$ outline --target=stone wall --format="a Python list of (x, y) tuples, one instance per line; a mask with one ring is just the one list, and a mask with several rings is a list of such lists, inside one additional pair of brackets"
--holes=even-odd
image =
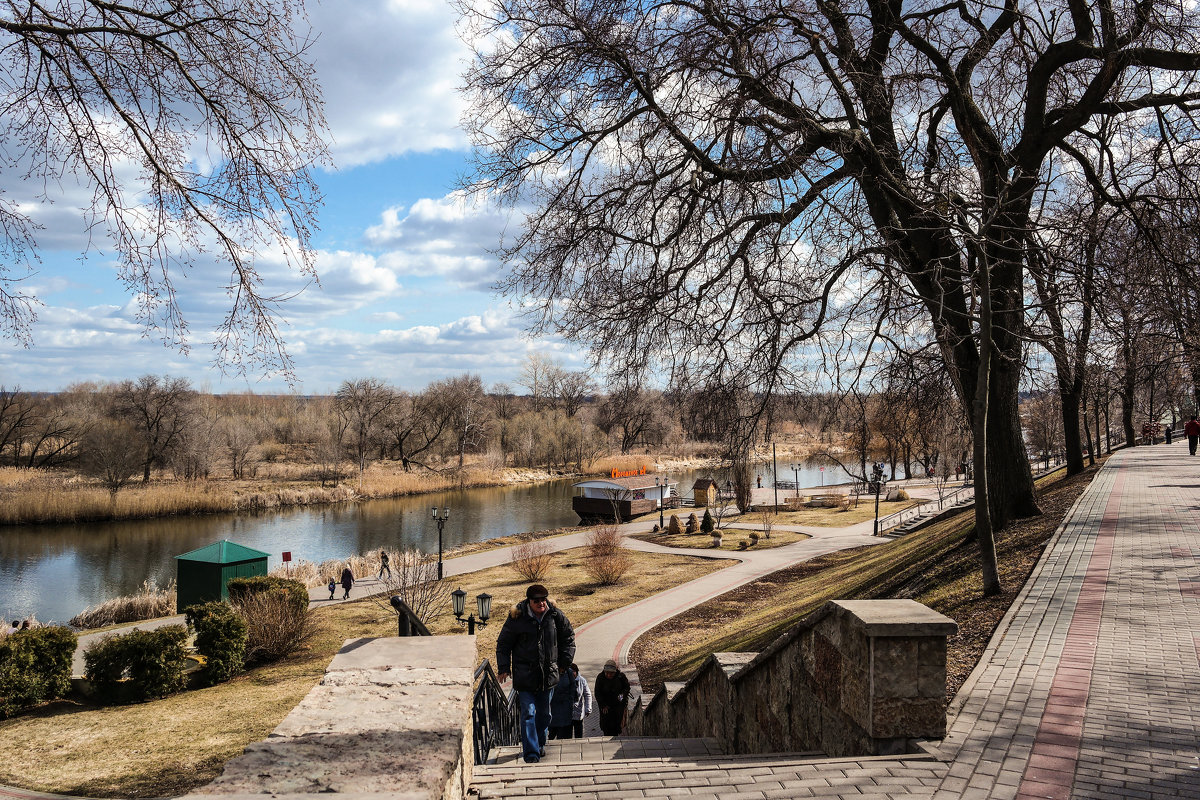
[(958, 630), (954, 621), (911, 600), (831, 601), (759, 654), (714, 654), (684, 685), (660, 692), (643, 707), (640, 699), (630, 718), (629, 734), (678, 737), (711, 736), (720, 740), (729, 753), (790, 752), (820, 752), (832, 757), (893, 754), (910, 751), (912, 739), (944, 737), (946, 722), (945, 677), (946, 637)]
[(244, 753), (228, 762), (221, 776), (189, 797), (193, 800), (213, 800), (213, 795), (236, 796), (269, 794), (279, 797), (335, 793), (345, 795), (387, 795), (388, 800), (463, 800), (472, 778), (471, 716), (470, 703), (476, 654), (475, 636), (461, 636), (349, 639), (330, 663), (322, 680), (279, 725), (266, 740), (249, 746)]

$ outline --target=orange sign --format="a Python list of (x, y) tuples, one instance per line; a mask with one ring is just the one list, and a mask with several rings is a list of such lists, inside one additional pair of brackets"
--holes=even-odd
[(644, 475), (646, 474), (646, 468), (643, 466), (636, 470), (628, 471), (621, 471), (615, 468), (611, 469), (611, 477), (614, 478), (630, 477)]

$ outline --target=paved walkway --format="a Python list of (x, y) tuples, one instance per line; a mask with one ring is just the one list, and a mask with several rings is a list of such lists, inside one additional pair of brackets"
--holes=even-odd
[[(1111, 800), (1122, 798), (1200, 798), (1200, 459), (1188, 456), (1185, 442), (1116, 453), (1077, 502), (1049, 544), (1034, 573), (994, 635), (980, 663), (954, 701), (947, 740), (940, 744), (938, 761), (911, 757), (781, 763), (730, 757), (699, 766), (680, 763), (683, 775), (665, 776), (662, 767), (646, 766), (652, 774), (616, 773), (610, 782), (598, 768), (590, 780), (582, 773), (569, 787), (573, 799), (664, 796), (742, 799), (782, 797), (878, 798)], [(528, 767), (516, 780), (486, 788), (485, 797), (557, 798), (565, 795), (553, 776), (542, 787)]]

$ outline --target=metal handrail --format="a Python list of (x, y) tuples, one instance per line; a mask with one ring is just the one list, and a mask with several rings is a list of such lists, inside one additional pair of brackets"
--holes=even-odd
[[(894, 513), (880, 520), (878, 529), (880, 533), (899, 526), (906, 521), (906, 515), (909, 520), (922, 516), (925, 512), (925, 506), (935, 502), (931, 500), (926, 503), (921, 503)], [(974, 486), (963, 486), (946, 496), (939, 498), (937, 502), (939, 511), (953, 504), (959, 496), (968, 491), (973, 494)]]
[(519, 741), (519, 712), (517, 707), (515, 690), (506, 695), (489, 661), (485, 659), (475, 672), (472, 680), (478, 682), (474, 689), (472, 703), (472, 730), (474, 761), (476, 765), (485, 764), (493, 747), (516, 745)]

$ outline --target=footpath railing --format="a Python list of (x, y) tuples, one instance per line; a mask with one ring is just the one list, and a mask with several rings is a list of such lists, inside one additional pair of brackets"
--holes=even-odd
[(489, 661), (485, 659), (474, 673), (475, 685), (472, 702), (472, 717), (474, 764), (485, 764), (493, 747), (516, 745), (519, 741), (519, 715), (514, 691), (506, 695)]
[(878, 530), (881, 534), (928, 513), (936, 501), (938, 511), (952, 506), (973, 495), (974, 491), (974, 486), (963, 486), (947, 494), (940, 496), (937, 500), (919, 504), (894, 513), (880, 520)]

